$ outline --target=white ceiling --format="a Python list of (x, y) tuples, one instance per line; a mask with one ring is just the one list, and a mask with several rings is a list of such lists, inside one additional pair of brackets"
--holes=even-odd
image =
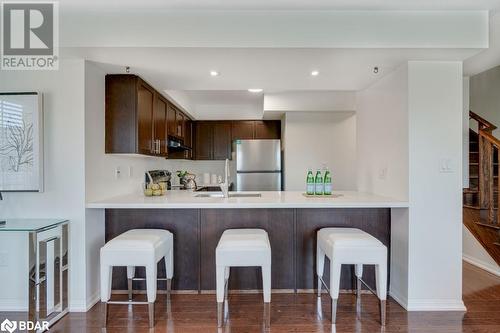
[(115, 11), (155, 9), (174, 10), (472, 10), (482, 9), (493, 10), (500, 8), (500, 2), (496, 0), (144, 0), (140, 1), (136, 0), (60, 0), (61, 10), (79, 11), (84, 10), (111, 10)]
[[(265, 92), (276, 92), (294, 90), (362, 90), (379, 78), (409, 60), (464, 60), (479, 51), (475, 49), (293, 49), (247, 48), (73, 48), (61, 50), (64, 57), (80, 57), (97, 62), (109, 73), (123, 73), (126, 65), (131, 67), (131, 72), (139, 74), (160, 90), (245, 90), (249, 88), (263, 88)], [(220, 76), (214, 77), (209, 75), (210, 70), (220, 71)], [(319, 70), (319, 77), (310, 77), (311, 70)], [(373, 74), (373, 66), (379, 66), (379, 74)]]

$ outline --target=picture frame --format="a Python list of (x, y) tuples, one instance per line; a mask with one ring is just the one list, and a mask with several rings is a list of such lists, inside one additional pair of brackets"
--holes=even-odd
[(0, 192), (44, 192), (44, 181), (43, 160), (44, 152), (43, 135), (44, 131), (43, 120), (43, 95), (38, 92), (0, 92)]

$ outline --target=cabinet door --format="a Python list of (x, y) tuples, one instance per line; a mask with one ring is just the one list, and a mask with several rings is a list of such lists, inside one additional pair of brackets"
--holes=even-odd
[(154, 90), (142, 81), (139, 81), (138, 85), (137, 114), (137, 136), (138, 140), (137, 145), (138, 149), (138, 153), (145, 154), (152, 154), (153, 150), (153, 120)]
[(200, 122), (196, 122), (195, 139), (195, 159), (200, 160), (211, 160), (213, 157), (213, 124), (210, 122), (198, 121)]
[(239, 140), (254, 139), (254, 121), (233, 121), (232, 124), (231, 128), (232, 136), (232, 140)]
[(184, 139), (184, 136), (185, 116), (181, 111), (177, 110), (176, 111), (176, 118), (177, 130), (176, 132), (178, 137), (182, 139)]
[(281, 122), (279, 121), (255, 121), (255, 139), (280, 139), (281, 135)]
[[(192, 147), (192, 122), (191, 120), (186, 118), (186, 120), (184, 124), (184, 144), (188, 147)], [(185, 158), (190, 159), (193, 157), (192, 154), (192, 150), (187, 150), (185, 153)]]
[(157, 95), (155, 106), (154, 115), (154, 139), (156, 143), (155, 148), (159, 150), (155, 154), (162, 156), (167, 156), (167, 147), (166, 143), (167, 135), (167, 128), (166, 130), (167, 120), (166, 121), (167, 114), (168, 104), (166, 100), (161, 96)]
[(215, 122), (213, 130), (213, 160), (220, 160), (231, 159), (231, 122)]
[(177, 132), (176, 113), (176, 109), (169, 102), (167, 110), (167, 134), (170, 136), (177, 136)]

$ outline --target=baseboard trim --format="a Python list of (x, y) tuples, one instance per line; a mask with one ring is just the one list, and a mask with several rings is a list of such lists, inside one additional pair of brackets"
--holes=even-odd
[(498, 277), (500, 277), (500, 267), (496, 267), (479, 259), (473, 258), (464, 254), (463, 255), (462, 257), (464, 261), (490, 273)]
[(392, 290), (389, 291), (389, 296), (392, 298), (400, 305), (406, 310), (408, 310), (408, 299), (400, 294), (399, 292)]
[(467, 310), (462, 300), (437, 299), (417, 299), (413, 300), (409, 299), (406, 310), (409, 311), (458, 311), (463, 312), (467, 311)]
[(74, 302), (70, 303), (69, 310), (69, 312), (78, 312), (83, 313), (89, 311), (96, 303), (100, 301), (100, 292), (98, 292), (94, 294), (86, 301), (78, 302)]
[(18, 299), (1, 299), (0, 302), (0, 312), (26, 312), (28, 308), (27, 309), (27, 304), (26, 300)]
[(466, 311), (466, 308), (462, 300), (436, 299), (409, 299), (403, 296), (396, 291), (390, 289), (389, 293), (390, 297), (403, 307), (407, 311)]

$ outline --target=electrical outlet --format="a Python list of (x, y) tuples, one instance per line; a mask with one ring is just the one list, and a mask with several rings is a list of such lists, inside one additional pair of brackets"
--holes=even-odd
[(118, 165), (115, 169), (115, 179), (119, 179), (121, 175), (121, 169)]
[(128, 168), (128, 177), (131, 178), (133, 177), (133, 168), (134, 167), (130, 166)]
[(7, 253), (3, 252), (0, 252), (0, 267), (7, 267), (8, 265), (8, 257)]

